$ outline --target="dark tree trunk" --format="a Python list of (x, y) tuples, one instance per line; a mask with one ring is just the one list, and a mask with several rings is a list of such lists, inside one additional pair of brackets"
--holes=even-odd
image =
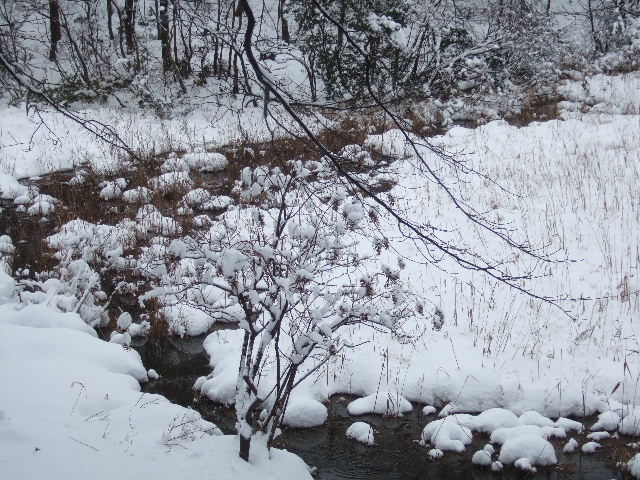
[(278, 19), (280, 23), (281, 27), (281, 31), (283, 42), (290, 43), (291, 41), (289, 29), (288, 22), (284, 14), (285, 10), (285, 4), (286, 0), (279, 0), (278, 9)]
[(113, 10), (112, 0), (107, 0), (107, 23), (109, 35), (110, 40), (114, 40), (113, 26), (112, 22)]
[(124, 27), (125, 39), (127, 54), (132, 54), (135, 50), (135, 12), (136, 0), (125, 0), (124, 11)]
[(172, 69), (171, 44), (169, 25), (168, 0), (160, 0), (159, 9), (159, 38), (161, 42), (161, 48), (163, 64), (163, 72), (166, 73)]
[(49, 3), (49, 11), (50, 19), (49, 17), (50, 29), (50, 45), (49, 60), (54, 61), (57, 59), (57, 44), (62, 38), (61, 34), (60, 17), (59, 4), (58, 0), (51, 0)]
[(248, 462), (249, 461), (249, 457), (251, 442), (251, 437), (247, 438), (243, 437), (245, 436), (240, 435), (240, 443), (239, 454), (240, 458)]

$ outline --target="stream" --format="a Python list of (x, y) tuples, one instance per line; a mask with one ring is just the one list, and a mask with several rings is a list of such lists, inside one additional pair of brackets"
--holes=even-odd
[[(330, 418), (323, 426), (309, 429), (284, 428), (278, 447), (286, 449), (298, 455), (309, 465), (317, 468), (315, 478), (326, 480), (369, 479), (373, 480), (418, 479), (442, 480), (530, 479), (608, 480), (625, 478), (613, 468), (611, 457), (617, 448), (625, 444), (623, 440), (605, 442), (601, 451), (595, 454), (585, 455), (578, 453), (567, 455), (561, 453), (566, 439), (554, 443), (558, 457), (558, 465), (553, 468), (539, 468), (537, 474), (531, 474), (508, 467), (498, 475), (484, 468), (472, 465), (471, 456), (488, 442), (488, 436), (476, 434), (464, 454), (446, 452), (443, 458), (434, 461), (428, 458), (427, 449), (417, 443), (423, 428), (430, 421), (435, 419), (434, 415), (426, 416), (421, 413), (421, 406), (417, 405), (411, 413), (399, 418), (389, 418), (376, 415), (349, 416), (346, 405), (356, 397), (335, 395), (327, 403)], [(226, 434), (234, 434), (235, 414), (233, 409), (207, 400), (195, 398), (192, 387), (197, 377), (210, 373), (209, 360), (203, 348), (204, 336), (187, 338), (171, 337), (137, 339), (132, 346), (140, 353), (146, 368), (154, 368), (162, 377), (143, 385), (143, 392), (162, 394), (172, 402), (196, 409), (206, 419), (213, 422)], [(345, 431), (355, 421), (367, 422), (374, 427), (376, 446), (366, 446), (346, 437)], [(581, 445), (585, 441), (584, 435), (575, 436)], [(594, 419), (580, 419), (587, 424)]]

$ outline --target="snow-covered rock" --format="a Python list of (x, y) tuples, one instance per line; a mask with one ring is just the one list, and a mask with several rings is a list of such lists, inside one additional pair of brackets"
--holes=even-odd
[(491, 454), (484, 449), (482, 450), (476, 451), (472, 457), (472, 464), (482, 466), (487, 466), (491, 465), (492, 461)]
[(482, 433), (488, 433), (490, 434), (496, 430), (502, 428), (507, 428), (519, 425), (519, 419), (514, 413), (509, 410), (498, 408), (493, 408), (485, 411), (476, 416), (473, 429)]
[(564, 445), (563, 450), (564, 453), (573, 453), (577, 449), (579, 445), (577, 441), (573, 438), (572, 438)]
[(621, 420), (619, 414), (613, 411), (607, 411), (600, 414), (597, 421), (591, 428), (592, 431), (603, 430), (611, 432), (617, 430), (619, 424)]
[(412, 407), (410, 402), (396, 392), (391, 392), (387, 390), (382, 390), (371, 395), (352, 401), (347, 408), (350, 415), (362, 415), (371, 413), (392, 416), (400, 416), (404, 413), (411, 411)]
[(372, 427), (368, 424), (364, 422), (355, 422), (347, 429), (346, 433), (347, 437), (351, 438), (365, 444), (370, 445), (374, 445), (374, 432)]
[(581, 450), (584, 453), (593, 453), (602, 446), (599, 443), (594, 441), (590, 441), (582, 445)]
[(458, 415), (451, 415), (441, 419), (428, 423), (423, 430), (421, 437), (421, 442), (426, 445), (429, 444), (441, 450), (447, 450), (461, 452), (465, 451), (465, 446), (471, 443), (473, 437), (470, 429), (462, 425), (457, 419)]
[(629, 473), (636, 478), (640, 479), (640, 453), (638, 453), (627, 462), (626, 466)]
[(516, 437), (508, 439), (502, 446), (500, 452), (499, 461), (504, 464), (512, 464), (519, 460), (525, 458), (529, 460), (530, 465), (535, 465), (546, 466), (556, 464), (557, 460), (554, 448), (548, 441), (541, 437), (536, 435), (521, 435)]

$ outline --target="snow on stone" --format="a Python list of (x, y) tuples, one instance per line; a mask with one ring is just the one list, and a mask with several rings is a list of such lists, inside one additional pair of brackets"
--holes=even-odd
[(428, 406), (423, 407), (422, 411), (423, 415), (430, 415), (436, 412), (437, 411), (436, 407), (430, 405), (426, 405)]
[(579, 433), (584, 430), (584, 425), (577, 421), (562, 417), (561, 417), (556, 420), (555, 425), (567, 431), (575, 431)]
[(107, 201), (116, 200), (122, 198), (122, 190), (118, 182), (112, 181), (106, 181), (99, 184), (102, 188), (99, 193), (100, 198)]
[(501, 472), (503, 469), (503, 464), (499, 461), (495, 461), (491, 463), (491, 470), (494, 472)]
[(587, 439), (599, 442), (602, 440), (611, 438), (611, 436), (609, 432), (605, 431), (602, 431), (598, 432), (593, 432), (587, 435)]
[(42, 216), (46, 216), (50, 215), (54, 213), (56, 209), (55, 205), (58, 201), (54, 198), (48, 195), (42, 194), (37, 195), (30, 201), (31, 205), (28, 207), (27, 212), (30, 215), (34, 216), (38, 215)]
[(368, 396), (354, 400), (349, 404), (347, 408), (350, 415), (361, 415), (373, 413), (389, 416), (400, 416), (404, 413), (411, 411), (412, 407), (410, 402), (396, 392), (391, 392), (387, 390), (382, 390)]
[(573, 438), (572, 438), (564, 445), (563, 450), (564, 453), (573, 453), (578, 447), (578, 442)]
[(135, 187), (134, 189), (127, 190), (122, 193), (122, 199), (126, 202), (132, 204), (141, 204), (150, 202), (152, 198), (152, 191), (145, 187)]
[(600, 414), (597, 421), (591, 428), (592, 431), (601, 430), (610, 431), (616, 431), (621, 420), (619, 414), (613, 411), (607, 411)]
[(132, 323), (132, 319), (131, 315), (127, 312), (122, 312), (119, 316), (117, 320), (117, 325), (119, 329), (124, 330), (122, 331), (127, 330)]
[(520, 435), (509, 439), (502, 445), (499, 457), (499, 461), (504, 464), (511, 464), (520, 459), (527, 458), (531, 465), (549, 466), (557, 463), (554, 447), (548, 441), (541, 437), (536, 435)]
[(443, 451), (447, 450), (459, 452), (463, 452), (465, 448), (472, 440), (472, 433), (470, 429), (462, 425), (457, 418), (459, 416), (454, 414), (438, 420), (428, 423), (424, 429), (421, 436), (421, 442), (426, 445), (429, 444)]
[(183, 198), (183, 203), (192, 207), (200, 208), (202, 205), (210, 200), (212, 196), (210, 192), (202, 188), (198, 188), (187, 193)]
[(367, 445), (374, 445), (374, 432), (372, 427), (368, 424), (364, 422), (356, 422), (349, 426), (346, 432), (346, 436)]
[(638, 453), (627, 462), (626, 466), (629, 473), (636, 478), (640, 479), (640, 453)]
[(495, 443), (502, 444), (506, 443), (509, 439), (516, 438), (520, 436), (538, 436), (541, 438), (545, 439), (553, 437), (560, 438), (566, 437), (566, 433), (563, 428), (555, 427), (540, 427), (536, 425), (518, 425), (520, 426), (496, 429), (491, 435), (490, 439), (491, 443)]
[(160, 176), (150, 179), (149, 184), (151, 188), (160, 192), (165, 195), (171, 193), (182, 193), (190, 190), (193, 186), (193, 181), (187, 172), (180, 171), (178, 172), (170, 172), (162, 174)]
[(6, 302), (13, 298), (15, 289), (15, 282), (13, 278), (4, 271), (4, 269), (0, 269), (0, 303)]
[(178, 172), (180, 171), (185, 172), (189, 172), (190, 170), (189, 164), (182, 158), (179, 158), (174, 156), (169, 158), (162, 164), (161, 169), (162, 173), (174, 172)]
[(534, 466), (533, 467), (534, 463), (531, 459), (527, 457), (523, 457), (518, 459), (514, 461), (514, 466), (518, 469), (526, 471), (533, 473), (537, 472), (537, 470)]
[(632, 411), (622, 418), (620, 425), (619, 431), (624, 434), (634, 436), (640, 436), (640, 407), (635, 407)]
[(113, 331), (110, 335), (110, 342), (122, 345), (126, 347), (130, 346), (131, 342), (131, 336), (128, 332), (120, 333)]
[(444, 453), (443, 451), (437, 448), (432, 448), (434, 449), (430, 449), (427, 454), (429, 457), (430, 458), (434, 460), (443, 457)]
[(164, 216), (154, 205), (144, 205), (137, 211), (136, 218), (142, 232), (150, 232), (162, 235), (175, 235), (181, 233), (182, 230), (180, 226), (174, 219)]
[(12, 176), (0, 172), (0, 198), (8, 200), (12, 200), (20, 196), (26, 195), (28, 191), (27, 187), (22, 185)]
[(133, 323), (127, 328), (127, 332), (133, 337), (131, 338), (145, 335), (149, 333), (151, 326), (148, 321), (143, 321), (139, 323)]
[(582, 445), (581, 450), (584, 453), (593, 453), (602, 446), (599, 443), (594, 441), (590, 441)]
[(155, 380), (160, 378), (160, 375), (153, 369), (149, 369), (147, 372), (148, 378), (152, 380)]
[(220, 195), (214, 197), (210, 200), (202, 204), (201, 208), (206, 211), (214, 210), (218, 210), (226, 208), (232, 204), (233, 200), (230, 196)]
[(500, 408), (494, 408), (485, 411), (476, 416), (474, 422), (474, 430), (484, 433), (491, 433), (500, 428), (507, 428), (519, 425), (519, 419), (514, 413), (508, 410)]
[(211, 327), (215, 322), (215, 318), (211, 316), (204, 311), (184, 303), (178, 303), (174, 305), (169, 305), (161, 308), (162, 317), (168, 322), (169, 333), (181, 336), (194, 336), (203, 334), (208, 332)]
[(541, 427), (548, 426), (554, 426), (555, 424), (552, 420), (542, 415), (538, 412), (534, 411), (527, 411), (520, 415), (519, 420), (520, 425), (536, 425)]
[(282, 418), (282, 422), (284, 425), (296, 428), (308, 428), (322, 425), (327, 420), (328, 414), (327, 407), (318, 401), (303, 395), (296, 395), (294, 391), (287, 405), (285, 413)]
[(472, 457), (472, 462), (474, 465), (485, 466), (489, 466), (492, 462), (491, 453), (483, 449), (483, 450), (476, 451)]
[(219, 153), (215, 153), (207, 152), (203, 149), (197, 149), (196, 151), (185, 154), (182, 158), (192, 169), (204, 172), (214, 172), (222, 170), (229, 164), (225, 156)]

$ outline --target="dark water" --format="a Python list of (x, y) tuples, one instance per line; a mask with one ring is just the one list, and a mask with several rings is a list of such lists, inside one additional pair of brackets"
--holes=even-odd
[[(591, 455), (562, 455), (561, 451), (566, 439), (555, 444), (559, 465), (551, 469), (539, 468), (535, 475), (508, 467), (500, 475), (472, 465), (471, 456), (488, 442), (488, 436), (476, 435), (464, 454), (446, 452), (443, 458), (434, 461), (427, 458), (428, 449), (416, 443), (424, 426), (436, 417), (422, 415), (420, 406), (414, 405), (414, 411), (400, 418), (387, 418), (376, 415), (350, 416), (345, 406), (355, 397), (335, 396), (328, 402), (329, 420), (324, 426), (310, 429), (285, 429), (277, 447), (297, 453), (309, 465), (317, 468), (316, 478), (326, 480), (365, 479), (377, 480), (416, 479), (443, 480), (530, 479), (610, 480), (624, 478), (615, 469), (611, 456), (625, 443), (609, 444), (604, 440), (602, 452)], [(210, 372), (208, 357), (201, 346), (205, 336), (190, 338), (165, 338), (144, 340), (134, 346), (140, 353), (146, 368), (155, 368), (162, 377), (142, 387), (146, 392), (162, 394), (175, 403), (197, 409), (205, 418), (215, 423), (226, 434), (234, 433), (235, 416), (232, 409), (203, 399), (198, 399), (191, 389), (196, 378)], [(374, 427), (376, 446), (367, 446), (346, 438), (345, 431), (355, 421), (365, 421)], [(586, 439), (575, 437), (581, 445)]]

